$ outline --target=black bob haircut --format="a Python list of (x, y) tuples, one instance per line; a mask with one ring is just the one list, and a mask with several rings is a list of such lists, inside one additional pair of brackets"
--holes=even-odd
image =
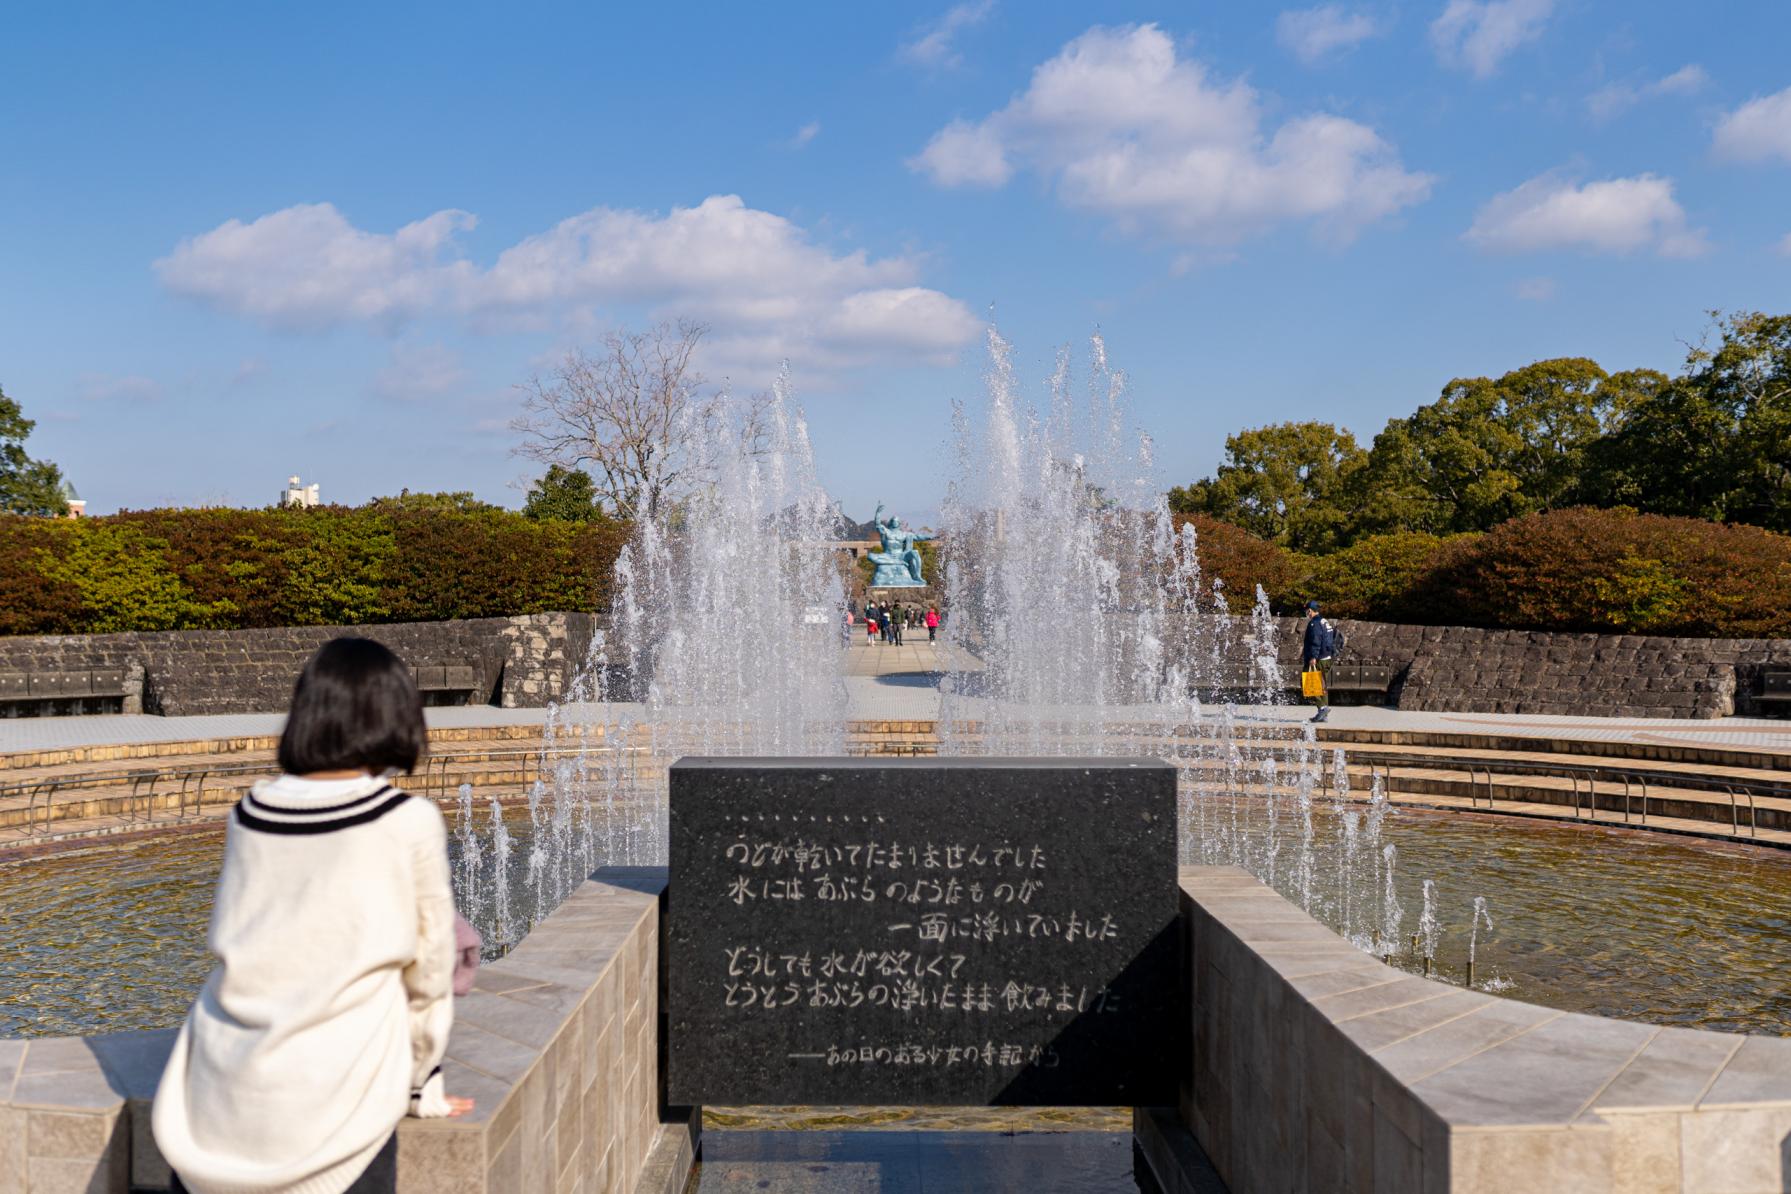
[(278, 764), (286, 774), (303, 775), (317, 772), (363, 769), (376, 776), (390, 770), (410, 773), (426, 751), (427, 739), (421, 699), (409, 668), (388, 647), (368, 638), (340, 637), (325, 644), (312, 655), (297, 681), (277, 753)]

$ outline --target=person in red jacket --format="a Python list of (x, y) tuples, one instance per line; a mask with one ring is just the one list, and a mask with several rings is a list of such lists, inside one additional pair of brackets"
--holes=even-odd
[(930, 607), (926, 611), (924, 620), (929, 636), (929, 642), (936, 642), (936, 632), (940, 622), (940, 618), (936, 608)]

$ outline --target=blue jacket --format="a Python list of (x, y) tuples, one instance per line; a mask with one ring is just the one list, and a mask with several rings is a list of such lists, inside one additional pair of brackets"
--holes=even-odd
[(1336, 650), (1336, 631), (1328, 620), (1318, 615), (1309, 619), (1304, 635), (1303, 662), (1307, 662), (1334, 657)]

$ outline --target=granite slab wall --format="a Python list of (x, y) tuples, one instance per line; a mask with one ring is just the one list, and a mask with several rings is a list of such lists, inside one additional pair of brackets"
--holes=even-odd
[(1791, 1040), (1662, 1027), (1563, 1012), (1499, 998), (1407, 974), (1365, 955), (1240, 869), (1196, 866), (1182, 870), (1183, 920), (1192, 989), (1192, 1049), (1177, 1115), (1138, 1114), (1138, 1139), (1168, 1190), (1196, 1188), (1175, 1160), (1198, 1153), (1173, 1145), (1177, 1131), (1192, 1133), (1233, 1194), (1270, 1190), (1503, 1194), (1528, 1190), (1605, 1194), (1780, 1194), (1791, 1187)]
[[(1756, 701), (1763, 670), (1791, 668), (1791, 639), (1713, 639), (1583, 634), (1387, 624), (1341, 620), (1349, 662), (1388, 664), (1397, 670), (1390, 701), (1397, 708), (1427, 711), (1687, 718), (1784, 714), (1791, 710)], [(1302, 619), (1277, 618), (1279, 662), (1288, 676), (1297, 675), (1303, 638)]]
[(304, 661), (322, 642), (347, 633), (383, 641), (412, 665), (471, 665), (475, 673), (474, 703), (539, 708), (564, 696), (593, 639), (597, 619), (588, 613), (546, 613), (510, 617), (422, 623), (127, 633), (77, 636), (28, 636), (0, 638), (0, 671), (51, 671), (120, 666), (127, 672), (124, 712), (181, 715), (284, 711)]
[[(400, 1194), (604, 1194), (611, 1191), (676, 1194), (690, 1176), (700, 1127), (700, 1112), (663, 1106), (660, 1095), (662, 969), (659, 946), (664, 870), (614, 868), (598, 872), (505, 958), (481, 968), (473, 993), (459, 1000), (444, 1069), (448, 1092), (476, 1099), (475, 1111), (460, 1119), (403, 1121), (398, 1132)], [(0, 1190), (10, 1194), (108, 1193), (167, 1190), (171, 1176), (149, 1133), (150, 1104), (175, 1033), (168, 1030), (91, 1037), (0, 1041)]]

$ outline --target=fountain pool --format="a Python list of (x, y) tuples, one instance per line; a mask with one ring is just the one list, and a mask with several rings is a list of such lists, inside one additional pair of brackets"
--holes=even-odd
[[(1570, 1010), (1676, 1025), (1791, 1036), (1791, 858), (1771, 851), (1632, 832), (1396, 809), (1383, 825), (1383, 841), (1398, 850), (1395, 886), (1408, 931), (1416, 931), (1424, 878), (1435, 881), (1439, 974), (1453, 982), (1464, 979), (1474, 899), (1488, 898), (1494, 927), (1478, 929), (1476, 986)], [(0, 1037), (81, 1034), (177, 1024), (208, 969), (204, 936), (222, 836), (209, 832), (71, 852), (0, 867)], [(516, 858), (526, 857), (531, 829), (526, 809), (512, 805), (508, 822)], [(1341, 832), (1322, 803), (1315, 831), (1320, 838)], [(512, 873), (519, 905), (531, 898), (524, 869)], [(1336, 909), (1319, 904), (1320, 917), (1340, 929)], [(1192, 796), (1222, 802), (1209, 812), (1230, 814), (1226, 797)], [(1393, 961), (1414, 970), (1420, 965), (1408, 951)], [(1253, 831), (1267, 832), (1258, 808)]]

